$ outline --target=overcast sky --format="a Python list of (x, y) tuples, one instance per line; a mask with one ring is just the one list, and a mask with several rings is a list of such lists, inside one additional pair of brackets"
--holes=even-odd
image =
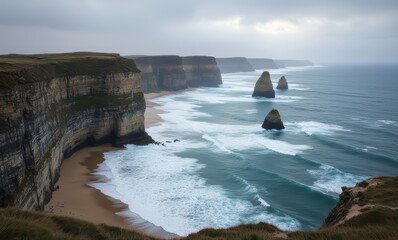
[(398, 0), (336, 0), (332, 1), (310, 0), (143, 0), (0, 0), (0, 54), (17, 53), (37, 53), (83, 51), (117, 52), (123, 55), (144, 54), (211, 55), (221, 57), (235, 56), (258, 57), (267, 57), (279, 59), (309, 59), (315, 62), (335, 61), (348, 62), (362, 62), (391, 61), (398, 62)]

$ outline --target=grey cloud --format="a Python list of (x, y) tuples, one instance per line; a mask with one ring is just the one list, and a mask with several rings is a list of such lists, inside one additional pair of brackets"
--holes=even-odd
[[(0, 53), (16, 52), (21, 53), (75, 51), (79, 50), (119, 52), (123, 54), (179, 54), (183, 55), (200, 54), (223, 56), (238, 56), (286, 58), (308, 58), (315, 61), (340, 60), (358, 60), (398, 61), (398, 48), (394, 42), (398, 42), (396, 27), (398, 23), (398, 1), (394, 0), (375, 1), (371, 0), (331, 1), (307, 0), (303, 1), (291, 0), (253, 0), (249, 1), (237, 0), (214, 1), (206, 0), (147, 0), (143, 1), (125, 0), (0, 0)], [(288, 21), (303, 29), (302, 34), (274, 36), (255, 32), (256, 23), (268, 23), (277, 20)], [(216, 21), (223, 21), (239, 17), (242, 27), (239, 31), (211, 25)], [(323, 19), (322, 27), (312, 27), (303, 22), (306, 18)], [(367, 56), (366, 52), (375, 53)]]

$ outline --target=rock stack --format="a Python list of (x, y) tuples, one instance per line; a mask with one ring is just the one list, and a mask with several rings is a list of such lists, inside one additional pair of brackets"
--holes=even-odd
[(288, 84), (286, 79), (283, 75), (278, 82), (277, 89), (285, 90), (288, 89)]
[(269, 72), (268, 71), (264, 71), (259, 79), (257, 80), (254, 91), (253, 92), (252, 97), (260, 97), (275, 98), (275, 92), (273, 88), (273, 85), (271, 81)]
[(284, 126), (279, 113), (278, 110), (274, 109), (272, 109), (267, 115), (264, 120), (263, 125), (262, 123), (262, 128), (269, 130), (273, 129), (280, 130), (284, 129)]

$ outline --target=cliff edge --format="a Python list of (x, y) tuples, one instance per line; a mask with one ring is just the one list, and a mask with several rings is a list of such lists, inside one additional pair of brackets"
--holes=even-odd
[(147, 143), (152, 141), (145, 132), (144, 125), (145, 100), (140, 88), (140, 73), (132, 60), (123, 58), (116, 54), (88, 53), (81, 53), (30, 55), (6, 55), (0, 56), (0, 154), (0, 205), (5, 205), (28, 209), (41, 209), (51, 196), (53, 186), (58, 178), (62, 160), (83, 146), (110, 143), (117, 145), (128, 143)]
[(251, 72), (256, 70), (253, 67), (245, 57), (233, 57), (229, 58), (216, 58), (216, 60), (217, 64), (220, 69), (221, 73), (226, 73), (245, 72)]
[(189, 87), (199, 87), (203, 86), (206, 87), (217, 87), (222, 83), (222, 79), (220, 70), (217, 65), (215, 57), (205, 56), (189, 56), (187, 57), (183, 57), (183, 67), (186, 74), (186, 80)]

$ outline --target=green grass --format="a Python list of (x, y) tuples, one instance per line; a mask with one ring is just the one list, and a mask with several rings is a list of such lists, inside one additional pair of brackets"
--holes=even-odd
[(14, 54), (8, 55), (0, 55), (0, 89), (9, 89), (17, 85), (42, 81), (46, 81), (56, 77), (64, 77), (82, 75), (96, 75), (117, 73), (130, 72), (139, 72), (132, 60), (121, 57), (117, 54), (80, 52), (75, 53), (51, 54), (27, 55), (18, 55)]
[(68, 239), (91, 240), (109, 240), (113, 239), (140, 240), (151, 240), (155, 239), (136, 232), (122, 229), (101, 224), (99, 225), (67, 217), (50, 216), (35, 212), (18, 210), (16, 209), (2, 209), (0, 212), (0, 239), (29, 239), (33, 240), (40, 239), (56, 240), (61, 239), (70, 240)]

